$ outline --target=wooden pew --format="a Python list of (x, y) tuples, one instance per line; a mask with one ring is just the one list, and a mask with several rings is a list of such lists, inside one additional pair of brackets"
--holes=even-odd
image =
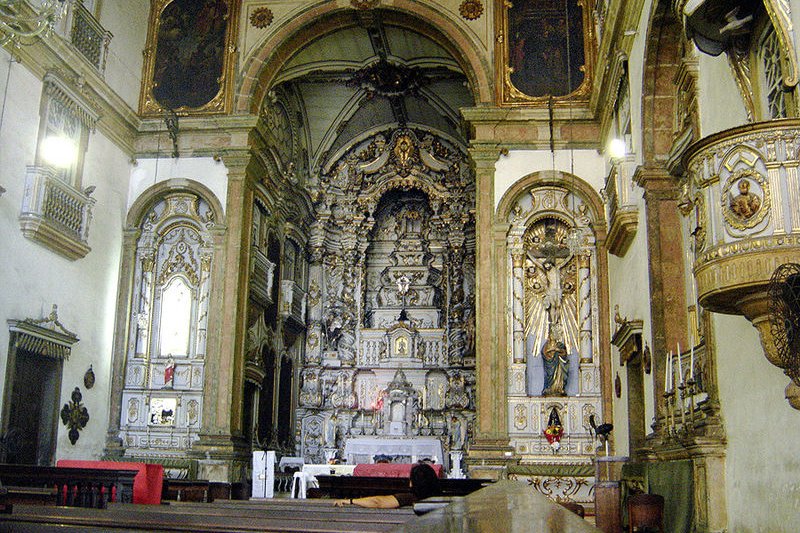
[(191, 531), (200, 533), (211, 532), (317, 532), (321, 533), (358, 532), (370, 532), (381, 533), (390, 531), (415, 516), (406, 510), (383, 510), (346, 508), (334, 508), (331, 501), (325, 506), (307, 505), (281, 509), (277, 506), (264, 506), (248, 508), (210, 504), (147, 506), (132, 504), (113, 504), (107, 509), (32, 506), (26, 505), (16, 506), (11, 514), (0, 516), (0, 531), (104, 531), (118, 529), (129, 531)]
[[(409, 491), (409, 478), (376, 477), (366, 476), (339, 476), (317, 475), (319, 486), (315, 491), (309, 491), (309, 496), (318, 494), (332, 498), (352, 498), (375, 495), (389, 495)], [(480, 479), (439, 479), (442, 495), (449, 496), (465, 496), (492, 482), (492, 480)]]
[(57, 489), (57, 505), (103, 508), (112, 498), (121, 502), (131, 502), (133, 497), (133, 481), (137, 472), (132, 470), (88, 469), (64, 468), (30, 465), (0, 464), (0, 484), (6, 486)]
[(388, 531), (414, 533), (428, 533), (432, 531), (467, 532), (504, 531), (529, 531), (539, 533), (586, 533), (598, 531), (582, 519), (529, 488), (525, 483), (514, 481), (500, 481), (465, 497), (453, 497), (447, 506), (421, 516), (414, 516), (409, 509), (382, 510), (351, 507), (333, 508), (331, 500), (274, 500), (267, 502), (226, 501), (208, 504), (182, 502), (159, 506), (113, 504), (107, 509), (18, 505), (11, 514), (0, 515), (0, 532), (28, 533), (51, 532), (95, 532), (121, 530), (128, 531), (217, 533), (222, 532), (308, 532), (315, 533), (366, 532), (382, 533)]

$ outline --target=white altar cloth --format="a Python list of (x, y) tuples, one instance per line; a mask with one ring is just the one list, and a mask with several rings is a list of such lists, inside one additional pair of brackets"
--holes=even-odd
[(365, 437), (349, 437), (346, 442), (344, 452), (345, 460), (350, 464), (369, 464), (374, 463), (374, 455), (385, 455), (393, 457), (393, 462), (404, 463), (415, 463), (419, 460), (426, 459), (431, 459), (440, 464), (443, 460), (443, 455), (441, 441), (433, 437), (381, 437), (367, 436)]

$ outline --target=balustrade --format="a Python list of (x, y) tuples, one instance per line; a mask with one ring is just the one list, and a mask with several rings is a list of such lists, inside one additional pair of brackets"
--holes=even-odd
[(81, 191), (60, 179), (59, 172), (47, 166), (28, 166), (22, 210), (20, 216), (20, 227), (25, 236), (73, 260), (85, 256), (90, 250), (88, 243), (89, 225), (92, 217), (91, 210), (96, 200), (90, 197), (88, 191)]

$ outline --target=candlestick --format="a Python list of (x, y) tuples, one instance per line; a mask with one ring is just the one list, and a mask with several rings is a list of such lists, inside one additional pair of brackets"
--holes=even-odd
[(679, 373), (679, 381), (680, 385), (684, 385), (684, 379), (682, 367), (682, 363), (681, 352), (679, 342), (677, 345), (678, 371)]

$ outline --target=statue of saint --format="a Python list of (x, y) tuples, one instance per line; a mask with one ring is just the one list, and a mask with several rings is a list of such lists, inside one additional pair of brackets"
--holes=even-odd
[(542, 393), (543, 396), (566, 396), (565, 388), (568, 374), (569, 361), (565, 344), (556, 338), (556, 336), (551, 334), (542, 349), (544, 376), (544, 387)]
[(338, 418), (335, 413), (327, 420), (325, 428), (325, 446), (331, 448), (336, 446), (336, 437), (338, 426)]
[(755, 215), (759, 209), (762, 201), (758, 195), (749, 191), (750, 187), (750, 181), (742, 177), (737, 186), (740, 194), (735, 197), (730, 196), (729, 206), (732, 212), (741, 219), (748, 219)]

